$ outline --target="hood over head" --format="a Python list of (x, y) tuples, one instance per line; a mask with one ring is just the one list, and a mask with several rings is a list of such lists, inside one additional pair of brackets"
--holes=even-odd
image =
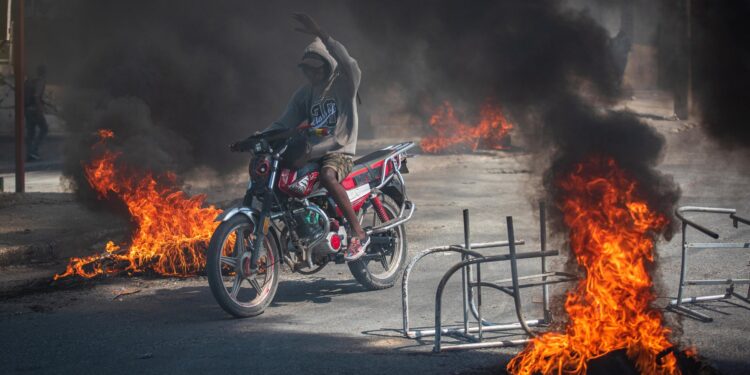
[(320, 38), (316, 37), (314, 41), (305, 48), (304, 53), (302, 60), (299, 65), (309, 64), (308, 62), (314, 63), (314, 57), (311, 57), (311, 55), (316, 55), (323, 59), (326, 63), (327, 62), (330, 68), (329, 75), (326, 79), (330, 79), (336, 69), (337, 65), (336, 61), (333, 57), (328, 51), (326, 47)]

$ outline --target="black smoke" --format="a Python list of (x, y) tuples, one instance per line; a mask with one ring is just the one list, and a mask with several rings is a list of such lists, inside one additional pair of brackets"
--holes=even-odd
[(591, 88), (607, 97), (613, 96), (617, 88), (617, 73), (606, 33), (595, 21), (582, 12), (564, 9), (560, 1), (473, 1), (469, 3), (453, 1), (380, 1), (376, 2), (359, 2), (351, 7), (359, 28), (381, 50), (366, 72), (380, 76), (389, 73), (392, 79), (372, 84), (391, 85), (394, 81), (412, 89), (412, 111), (431, 111), (435, 108), (424, 104), (435, 105), (443, 100), (480, 104), (488, 98), (496, 99), (506, 107), (520, 108), (517, 115), (527, 113), (530, 108), (549, 103), (569, 93), (570, 88), (583, 81), (593, 84)]
[(558, 179), (571, 173), (577, 164), (592, 156), (612, 157), (628, 174), (638, 182), (639, 193), (644, 195), (651, 208), (671, 219), (670, 225), (665, 228), (663, 235), (670, 240), (678, 224), (673, 214), (680, 196), (680, 190), (672, 176), (661, 173), (657, 168), (662, 159), (666, 141), (663, 136), (642, 121), (634, 114), (626, 112), (595, 111), (586, 103), (572, 100), (560, 103), (545, 114), (549, 137), (557, 140), (550, 158), (551, 162), (544, 175), (544, 185), (549, 196), (559, 203)]
[(72, 0), (64, 3), (38, 1), (29, 23), (28, 44), (30, 64), (46, 64), (50, 71), (50, 81), (66, 88), (59, 99), (69, 135), (64, 156), (64, 173), (72, 178), (76, 189), (83, 196), (90, 196), (80, 165), (91, 160), (91, 145), (97, 140), (91, 135), (99, 128), (113, 129), (116, 135), (110, 146), (122, 152), (122, 162), (159, 173), (169, 170), (179, 174), (200, 167), (207, 167), (220, 173), (234, 172), (245, 161), (243, 156), (230, 154), (227, 145), (269, 125), (283, 110), (292, 93), (304, 80), (296, 66), (305, 45), (311, 41), (311, 37), (293, 31), (292, 12), (307, 12), (315, 16), (331, 32), (347, 44), (346, 17), (338, 17), (344, 7), (339, 0), (313, 4), (305, 1), (266, 2), (262, 1), (165, 1)]
[(750, 18), (750, 2), (738, 0), (715, 1), (705, 0), (694, 0), (691, 4), (691, 43), (693, 96), (707, 133), (726, 147), (747, 150), (750, 146), (750, 108), (747, 103), (748, 91), (750, 87)]
[[(413, 1), (409, 2), (385, 1), (357, 3), (353, 11), (360, 27), (383, 51), (377, 66), (370, 67), (369, 73), (391, 72), (393, 79), (421, 88), (413, 93), (414, 110), (418, 111), (424, 103), (434, 103), (446, 99), (480, 104), (489, 96), (500, 102), (544, 170), (544, 195), (556, 202), (554, 181), (557, 176), (568, 172), (573, 165), (592, 155), (609, 155), (638, 179), (653, 206), (670, 218), (680, 192), (671, 178), (655, 170), (662, 157), (664, 138), (632, 114), (601, 110), (618, 100), (622, 68), (616, 60), (617, 44), (585, 11), (568, 8), (560, 1), (543, 1)], [(409, 69), (409, 65), (420, 67), (420, 73)], [(624, 6), (626, 2), (615, 2), (610, 6)]]
[[(501, 104), (508, 117), (517, 124), (519, 135), (545, 166), (546, 174), (554, 174), (585, 154), (609, 153), (634, 174), (644, 179), (641, 185), (652, 188), (653, 201), (673, 205), (677, 195), (674, 184), (656, 172), (664, 139), (632, 116), (597, 110), (618, 99), (621, 68), (614, 57), (617, 43), (586, 13), (554, 0), (520, 1), (323, 1), (317, 2), (293, 1), (268, 2), (254, 1), (151, 1), (79, 0), (68, 3), (55, 26), (30, 35), (30, 49), (55, 51), (56, 66), (50, 66), (50, 76), (65, 77), (68, 83), (91, 90), (68, 98), (65, 110), (72, 136), (66, 155), (66, 173), (80, 177), (80, 163), (90, 159), (91, 132), (98, 127), (111, 127), (118, 135), (115, 145), (144, 168), (182, 172), (204, 165), (220, 172), (233, 171), (243, 160), (228, 153), (225, 145), (267, 125), (276, 118), (302, 79), (295, 66), (301, 50), (311, 38), (292, 32), (291, 12), (308, 12), (358, 59), (363, 72), (361, 113), (402, 111), (422, 120), (444, 99), (464, 108), (477, 107), (490, 98)], [(611, 6), (622, 6), (619, 1), (611, 1)]]

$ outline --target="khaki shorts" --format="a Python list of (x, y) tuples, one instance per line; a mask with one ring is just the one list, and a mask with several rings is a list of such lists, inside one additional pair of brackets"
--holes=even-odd
[(325, 155), (321, 159), (321, 170), (324, 168), (330, 168), (334, 170), (337, 174), (337, 178), (338, 182), (342, 181), (351, 173), (353, 166), (353, 161), (351, 156), (347, 154), (339, 153), (333, 153)]

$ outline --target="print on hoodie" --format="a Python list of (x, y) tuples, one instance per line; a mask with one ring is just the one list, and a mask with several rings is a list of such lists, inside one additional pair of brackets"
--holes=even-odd
[(332, 98), (323, 98), (322, 100), (313, 105), (310, 112), (311, 118), (310, 124), (314, 129), (322, 128), (326, 128), (331, 135), (335, 129), (337, 121), (337, 112), (336, 101)]

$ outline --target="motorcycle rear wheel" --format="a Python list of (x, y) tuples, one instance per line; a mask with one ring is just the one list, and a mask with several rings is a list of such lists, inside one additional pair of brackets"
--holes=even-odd
[(253, 250), (252, 246), (251, 235), (254, 231), (254, 224), (248, 217), (242, 214), (238, 214), (227, 221), (221, 223), (215, 231), (208, 246), (206, 270), (211, 291), (219, 305), (228, 313), (239, 318), (255, 316), (261, 314), (274, 298), (278, 285), (280, 271), (278, 250), (275, 245), (275, 241), (266, 236), (264, 242), (264, 250), (258, 259), (258, 272), (249, 278), (250, 258)]
[[(394, 245), (389, 249), (391, 253), (377, 251), (381, 249), (376, 245), (371, 245), (364, 256), (359, 260), (348, 263), (350, 271), (358, 282), (370, 290), (379, 290), (393, 287), (401, 275), (406, 264), (407, 252), (406, 228), (403, 224), (392, 229), (386, 234), (394, 238)], [(372, 206), (363, 211), (360, 217), (360, 223), (364, 226), (374, 226), (382, 223)], [(381, 195), (381, 201), (389, 217), (394, 218), (398, 216), (399, 210), (395, 201), (386, 195)], [(375, 237), (379, 235), (371, 235)]]

